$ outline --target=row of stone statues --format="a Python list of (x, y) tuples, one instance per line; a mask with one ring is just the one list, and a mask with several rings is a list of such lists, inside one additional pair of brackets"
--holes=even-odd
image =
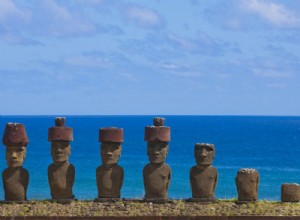
[[(165, 162), (168, 152), (168, 144), (170, 140), (170, 127), (164, 126), (165, 118), (154, 118), (153, 122), (154, 126), (146, 126), (144, 139), (147, 143), (147, 153), (150, 163), (145, 166), (143, 170), (143, 174), (145, 194), (145, 201), (164, 202), (168, 201), (168, 189), (171, 177), (171, 169)], [(75, 199), (72, 190), (75, 178), (75, 167), (67, 161), (71, 150), (70, 143), (73, 139), (73, 132), (71, 128), (65, 126), (65, 118), (55, 118), (55, 126), (48, 129), (48, 141), (51, 142), (51, 155), (54, 162), (48, 166), (48, 180), (52, 199), (57, 200), (68, 200)], [(26, 195), (29, 179), (28, 171), (22, 167), (26, 152), (26, 147), (29, 141), (23, 124), (15, 123), (7, 123), (3, 137), (3, 143), (6, 147), (6, 157), (8, 168), (4, 170), (2, 175), (6, 201), (23, 201), (27, 199)], [(120, 193), (124, 177), (124, 171), (122, 167), (117, 164), (122, 150), (121, 144), (124, 142), (123, 128), (108, 127), (99, 129), (99, 137), (102, 165), (96, 169), (96, 176), (98, 192), (98, 196), (97, 200), (115, 199), (120, 198)], [(194, 150), (194, 154), (197, 164), (190, 169), (190, 181), (192, 192), (192, 197), (189, 201), (215, 201), (214, 195), (218, 178), (218, 171), (212, 164), (215, 154), (215, 148), (213, 144), (201, 143), (196, 143)], [(258, 172), (254, 169), (240, 169), (237, 174), (236, 183), (238, 194), (238, 200), (242, 202), (252, 201), (256, 201), (257, 197), (259, 178)], [(295, 202), (300, 200), (300, 187), (296, 184), (284, 184), (282, 187), (282, 201), (290, 201)]]

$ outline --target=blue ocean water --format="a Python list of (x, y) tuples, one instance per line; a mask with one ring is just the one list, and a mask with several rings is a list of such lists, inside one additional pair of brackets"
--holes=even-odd
[[(216, 155), (213, 165), (218, 169), (219, 177), (216, 193), (216, 198), (236, 198), (237, 194), (234, 179), (239, 168), (254, 168), (258, 170), (260, 175), (259, 194), (259, 199), (280, 200), (280, 188), (282, 183), (300, 183), (300, 117), (214, 116), (164, 116), (166, 120), (166, 126), (171, 126), (171, 141), (169, 145), (169, 153), (166, 161), (172, 169), (172, 177), (169, 192), (169, 197), (179, 199), (191, 197), (189, 178), (189, 170), (195, 163), (193, 152), (194, 144), (198, 142), (214, 143), (216, 150)], [(72, 127), (74, 132), (74, 140), (71, 144), (72, 150), (70, 161), (76, 167), (76, 177), (73, 191), (77, 199), (94, 199), (97, 195), (95, 168), (101, 164), (98, 137), (98, 131), (100, 127), (116, 126), (124, 128), (124, 137), (125, 141), (122, 146), (122, 155), (118, 164), (124, 167), (125, 176), (121, 194), (122, 198), (143, 198), (144, 192), (142, 174), (143, 167), (149, 162), (146, 153), (146, 144), (144, 140), (144, 127), (152, 124), (153, 116), (67, 116), (66, 125)], [(54, 125), (54, 116), (0, 116), (0, 133), (2, 137), (6, 122), (16, 122), (25, 124), (30, 143), (27, 148), (27, 153), (24, 166), (30, 172), (30, 181), (28, 191), (28, 199), (50, 199), (50, 194), (47, 177), (47, 167), (52, 161), (50, 153), (50, 144), (47, 140), (48, 128)], [(0, 153), (0, 170), (6, 169), (5, 148), (1, 142)], [(0, 180), (0, 201), (4, 198), (2, 182)]]

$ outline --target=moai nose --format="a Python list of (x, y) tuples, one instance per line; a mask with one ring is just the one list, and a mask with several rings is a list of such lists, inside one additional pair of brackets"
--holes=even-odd
[(204, 148), (202, 148), (201, 153), (201, 157), (207, 157), (207, 150)]
[(112, 156), (113, 155), (112, 152), (107, 152), (106, 155), (108, 156)]
[(17, 158), (17, 153), (16, 152), (12, 152), (11, 155), (12, 158)]
[(158, 146), (154, 146), (154, 152), (153, 150), (154, 155), (159, 155), (160, 153), (160, 147)]

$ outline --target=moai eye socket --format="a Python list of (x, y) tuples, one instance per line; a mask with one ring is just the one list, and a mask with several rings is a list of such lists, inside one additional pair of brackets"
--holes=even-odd
[(24, 151), (24, 149), (22, 148), (17, 148), (16, 151), (18, 153), (20, 153)]
[(215, 150), (211, 147), (205, 147), (208, 153), (209, 152), (213, 152)]

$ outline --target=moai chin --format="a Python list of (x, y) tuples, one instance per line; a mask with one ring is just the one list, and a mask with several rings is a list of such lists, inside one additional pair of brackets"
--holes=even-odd
[(259, 174), (257, 170), (253, 169), (245, 168), (239, 170), (235, 179), (238, 193), (238, 201), (241, 202), (253, 202), (257, 201), (258, 197)]
[(65, 124), (65, 117), (56, 117), (55, 120), (55, 126), (48, 129), (48, 141), (51, 142), (51, 155), (54, 162), (48, 166), (48, 180), (50, 188), (51, 194), (52, 199), (57, 200), (69, 200), (74, 199), (73, 191), (72, 190), (75, 179), (75, 167), (70, 163), (68, 161), (71, 151), (70, 141), (73, 141), (73, 132), (72, 128), (66, 127)]
[(101, 128), (99, 131), (99, 142), (101, 142), (100, 147), (100, 152), (102, 163), (96, 170), (96, 176), (98, 192), (98, 196), (97, 200), (116, 199), (120, 198), (120, 193), (123, 182), (124, 176), (124, 171), (122, 167), (117, 164), (121, 153), (124, 133), (122, 128), (109, 127), (107, 128)]
[(27, 194), (26, 196), (29, 180), (29, 174), (27, 170), (22, 167), (26, 154), (26, 148), (29, 142), (27, 136), (25, 127), (23, 124), (15, 123), (7, 123), (5, 129), (2, 141), (6, 148), (6, 157), (8, 168), (3, 171), (2, 175), (4, 191), (5, 191), (5, 201), (17, 201), (21, 202), (27, 200)]
[(295, 183), (284, 183), (286, 184), (282, 184), (281, 189), (281, 201), (284, 202), (299, 202), (300, 200), (300, 185)]
[(145, 126), (145, 136), (144, 140), (148, 142), (147, 147), (147, 154), (149, 158), (150, 163), (145, 166), (143, 170), (143, 175), (145, 191), (145, 200), (157, 202), (164, 202), (168, 201), (168, 189), (171, 177), (171, 170), (169, 166), (165, 162), (168, 152), (168, 143), (170, 140), (170, 127), (164, 126), (165, 118), (154, 118), (153, 122), (154, 126)]
[(194, 149), (194, 154), (196, 161), (197, 165), (192, 167), (190, 170), (190, 181), (192, 192), (192, 200), (198, 201), (215, 201), (214, 195), (218, 178), (218, 172), (216, 168), (211, 165), (215, 156), (215, 148), (213, 144), (203, 143), (196, 143)]

